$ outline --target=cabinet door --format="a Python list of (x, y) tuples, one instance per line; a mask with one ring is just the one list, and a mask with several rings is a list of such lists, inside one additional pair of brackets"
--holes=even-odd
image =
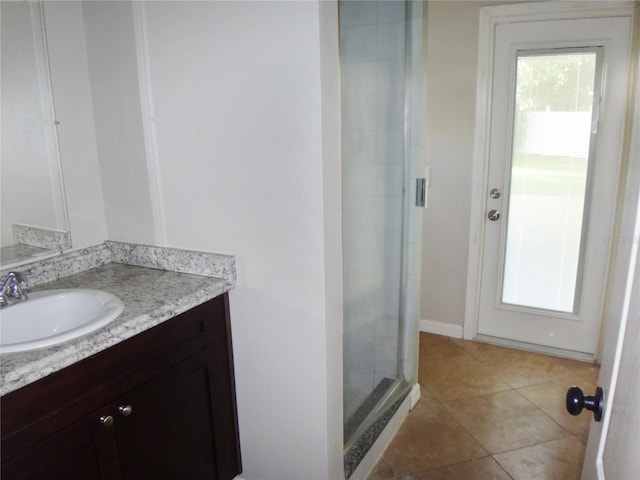
[(116, 419), (114, 423), (121, 465), (125, 479), (184, 480), (218, 480), (210, 382), (210, 372), (206, 350), (198, 353), (126, 395), (113, 408)]
[(74, 480), (116, 480), (121, 478), (112, 426), (101, 423), (100, 418), (109, 414), (105, 411), (98, 411), (54, 435), (37, 445), (2, 465), (2, 480), (51, 480), (55, 479)]

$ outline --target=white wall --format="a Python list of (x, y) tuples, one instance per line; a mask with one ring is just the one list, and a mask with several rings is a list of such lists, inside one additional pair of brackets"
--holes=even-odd
[[(151, 243), (158, 240), (157, 231), (164, 232), (168, 246), (235, 254), (238, 260), (238, 287), (231, 292), (231, 308), (244, 479), (339, 479), (342, 471), (342, 432), (340, 203), (337, 6), (334, 2), (185, 2), (109, 3), (88, 2), (83, 5), (109, 238)], [(139, 80), (149, 87), (153, 120), (139, 102)], [(149, 164), (157, 169), (159, 193), (155, 196), (149, 182)], [(138, 46), (149, 63), (137, 66), (132, 57)], [(158, 142), (144, 146), (144, 132), (153, 132)], [(165, 216), (153, 217), (152, 207)]]
[(59, 120), (58, 135), (68, 214), (73, 246), (79, 248), (98, 244), (107, 239), (107, 231), (94, 124), (94, 117), (85, 44), (82, 10), (80, 2), (70, 1), (44, 2), (52, 86), (57, 119)]
[(488, 2), (465, 1), (434, 1), (428, 3), (427, 50), (427, 88), (426, 165), (431, 166), (431, 182), (423, 226), (425, 252), (422, 259), (422, 319), (458, 326), (461, 335), (464, 321), (469, 232), (469, 220), (475, 105), (478, 23), (479, 9)]

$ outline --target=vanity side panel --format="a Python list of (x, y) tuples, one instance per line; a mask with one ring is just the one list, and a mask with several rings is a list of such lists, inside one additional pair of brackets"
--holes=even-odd
[(213, 330), (209, 338), (213, 339), (213, 346), (208, 350), (210, 370), (210, 394), (212, 401), (216, 450), (218, 463), (218, 472), (220, 480), (230, 480), (242, 472), (239, 431), (237, 411), (234, 367), (229, 305), (229, 298), (226, 294), (223, 298), (224, 317), (219, 321), (208, 324)]

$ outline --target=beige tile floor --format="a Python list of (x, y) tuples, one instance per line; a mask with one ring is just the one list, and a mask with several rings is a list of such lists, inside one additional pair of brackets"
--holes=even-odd
[(423, 396), (417, 406), (412, 410), (367, 480), (534, 480), (568, 480), (579, 479), (591, 417), (588, 411), (576, 417), (567, 414), (564, 404), (567, 387), (576, 384), (586, 391), (595, 392), (599, 370), (596, 365), (480, 343), (421, 333), (419, 379)]

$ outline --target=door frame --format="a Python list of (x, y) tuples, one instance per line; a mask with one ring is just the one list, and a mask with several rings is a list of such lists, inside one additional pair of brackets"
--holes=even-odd
[[(471, 194), (469, 252), (468, 257), (464, 328), (464, 339), (483, 339), (478, 336), (478, 329), (482, 260), (484, 252), (485, 218), (487, 203), (489, 161), (489, 130), (487, 126), (491, 124), (491, 111), (493, 83), (493, 55), (495, 43), (495, 30), (497, 25), (503, 23), (525, 22), (560, 19), (565, 20), (588, 18), (619, 17), (628, 17), (633, 18), (636, 2), (587, 2), (574, 1), (570, 2), (541, 2), (521, 4), (480, 7), (479, 19), (478, 57), (475, 126)], [(535, 350), (544, 353), (550, 353), (585, 360), (594, 360), (593, 356), (587, 355), (581, 356), (573, 352), (541, 346)], [(522, 342), (500, 339), (500, 344), (531, 349), (530, 345)], [(598, 347), (595, 359), (599, 360), (602, 350), (602, 333), (605, 327), (601, 319)], [(622, 170), (618, 175), (625, 172), (623, 159), (620, 163)], [(609, 273), (614, 276), (618, 274), (609, 267)], [(619, 185), (624, 185), (625, 179), (619, 178)], [(620, 201), (616, 205), (616, 212), (620, 210)], [(609, 291), (610, 276), (606, 283)]]

